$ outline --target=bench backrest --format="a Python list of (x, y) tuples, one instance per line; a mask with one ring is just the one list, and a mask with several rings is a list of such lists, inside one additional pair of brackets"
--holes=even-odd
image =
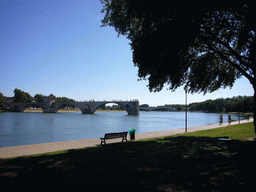
[(105, 135), (105, 139), (118, 138), (122, 137), (126, 137), (128, 132), (118, 132), (114, 133), (106, 133)]

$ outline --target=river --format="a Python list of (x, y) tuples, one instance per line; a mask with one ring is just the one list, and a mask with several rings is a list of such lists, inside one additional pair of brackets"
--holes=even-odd
[[(130, 129), (136, 129), (136, 133), (141, 133), (173, 129), (184, 128), (185, 126), (185, 112), (146, 112), (140, 111), (140, 116), (130, 116), (125, 112), (97, 112), (93, 115), (83, 114), (79, 112), (68, 112), (48, 113), (32, 112), (16, 113), (6, 112), (0, 113), (0, 147), (5, 147), (44, 143), (87, 139), (103, 137), (106, 132), (116, 132), (127, 131)], [(215, 113), (210, 113), (188, 112), (188, 127), (192, 127), (213, 124), (218, 124), (218, 118), (219, 114)], [(227, 114), (223, 114), (223, 118), (224, 122), (227, 122)], [(232, 120), (236, 120), (238, 119), (237, 115), (232, 115)], [(246, 118), (240, 117), (241, 120)]]

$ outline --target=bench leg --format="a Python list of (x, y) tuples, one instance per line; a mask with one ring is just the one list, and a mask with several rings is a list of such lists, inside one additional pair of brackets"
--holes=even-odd
[(127, 143), (127, 137), (123, 137), (122, 142), (125, 140)]
[(103, 143), (106, 144), (105, 139), (101, 139), (101, 146)]

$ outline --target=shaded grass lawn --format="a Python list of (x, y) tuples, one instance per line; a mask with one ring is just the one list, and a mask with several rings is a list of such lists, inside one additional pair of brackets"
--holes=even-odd
[[(253, 123), (247, 124), (237, 125), (219, 129), (190, 133), (179, 136), (152, 139), (133, 142), (109, 144), (104, 146), (100, 146), (74, 150), (63, 151), (58, 154), (45, 154), (38, 156), (28, 156), (9, 159), (0, 159), (0, 174), (1, 188), (5, 190), (26, 191), (32, 190), (37, 191), (42, 190), (47, 191), (51, 190), (70, 191), (178, 191), (256, 191), (255, 183), (256, 169), (255, 163), (256, 157), (256, 141), (228, 140), (219, 140), (219, 137), (238, 137), (242, 136), (235, 133), (247, 129), (253, 133)], [(253, 137), (254, 134), (248, 136), (246, 131), (244, 138)]]
[(244, 141), (248, 140), (253, 137), (254, 138), (256, 136), (254, 132), (253, 123), (247, 123), (243, 124), (238, 124), (225, 127), (207, 130), (194, 132), (184, 134), (186, 135), (184, 136), (193, 136), (200, 137), (204, 136), (205, 137), (227, 137), (231, 139), (242, 140)]

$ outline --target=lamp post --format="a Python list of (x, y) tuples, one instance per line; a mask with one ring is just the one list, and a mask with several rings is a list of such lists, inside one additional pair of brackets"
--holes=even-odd
[(185, 134), (187, 131), (187, 90), (185, 87)]
[(240, 125), (240, 107), (238, 103), (238, 121)]
[(240, 125), (240, 108), (239, 99), (238, 102), (237, 106), (238, 110), (238, 122)]

